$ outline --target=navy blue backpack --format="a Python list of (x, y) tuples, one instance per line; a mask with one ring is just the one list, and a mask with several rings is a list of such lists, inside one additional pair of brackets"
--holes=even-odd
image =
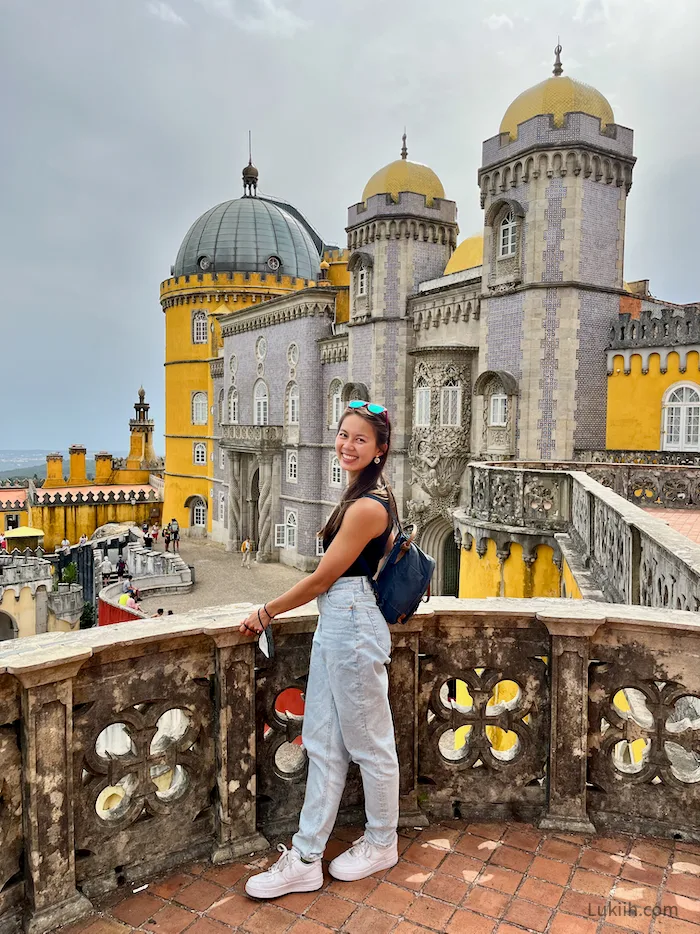
[(391, 551), (381, 564), (376, 578), (371, 575), (369, 565), (362, 559), (367, 568), (368, 576), (376, 597), (378, 606), (388, 624), (405, 623), (416, 611), (424, 595), (430, 596), (430, 583), (436, 563), (432, 557), (424, 553), (413, 541), (414, 534), (407, 535), (400, 522), (394, 496), (390, 493), (393, 504), (393, 515), (389, 503), (372, 494), (364, 494), (368, 497), (376, 500), (384, 505), (398, 528)]

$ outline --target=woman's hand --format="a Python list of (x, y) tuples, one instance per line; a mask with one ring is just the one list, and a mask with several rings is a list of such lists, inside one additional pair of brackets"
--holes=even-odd
[(238, 630), (242, 633), (247, 632), (253, 635), (259, 635), (262, 631), (268, 627), (273, 617), (269, 614), (264, 606), (254, 611), (245, 619), (241, 623)]

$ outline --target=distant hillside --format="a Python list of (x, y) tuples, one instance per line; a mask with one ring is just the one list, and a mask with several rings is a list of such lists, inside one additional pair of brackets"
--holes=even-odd
[[(41, 479), (45, 479), (46, 475), (46, 462), (34, 465), (17, 467), (8, 470), (0, 471), (0, 480), (19, 479), (31, 479), (35, 476)], [(86, 460), (86, 474), (89, 479), (94, 478), (95, 472), (95, 464), (94, 459)], [(64, 470), (68, 470), (68, 460), (64, 461)]]

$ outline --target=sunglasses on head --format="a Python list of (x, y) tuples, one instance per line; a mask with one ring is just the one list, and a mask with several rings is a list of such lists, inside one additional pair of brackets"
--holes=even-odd
[(348, 403), (348, 407), (352, 409), (358, 409), (366, 407), (370, 413), (378, 415), (387, 412), (387, 409), (381, 405), (361, 400), (352, 400)]

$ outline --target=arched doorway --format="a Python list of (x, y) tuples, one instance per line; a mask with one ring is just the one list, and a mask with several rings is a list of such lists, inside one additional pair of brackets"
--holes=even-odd
[(254, 471), (251, 483), (250, 512), (251, 525), (250, 532), (250, 537), (253, 542), (256, 549), (258, 548), (259, 540), (259, 532), (258, 528), (259, 522), (259, 507), (260, 485), (260, 473), (259, 468)]
[(12, 639), (16, 637), (18, 633), (18, 629), (17, 624), (13, 617), (8, 613), (4, 611), (0, 611), (0, 641), (4, 641)]
[(189, 510), (189, 535), (206, 537), (207, 531), (207, 503), (201, 496), (195, 495), (190, 497), (186, 500), (185, 505)]
[(459, 547), (455, 541), (454, 534), (450, 534), (445, 538), (443, 546), (442, 577), (442, 583), (441, 594), (445, 596), (459, 596), (459, 562), (460, 554)]
[(430, 521), (421, 533), (419, 543), (421, 548), (437, 562), (431, 585), (431, 592), (435, 595), (446, 595), (457, 596), (459, 584), (459, 548), (454, 539), (454, 529), (442, 516)]

